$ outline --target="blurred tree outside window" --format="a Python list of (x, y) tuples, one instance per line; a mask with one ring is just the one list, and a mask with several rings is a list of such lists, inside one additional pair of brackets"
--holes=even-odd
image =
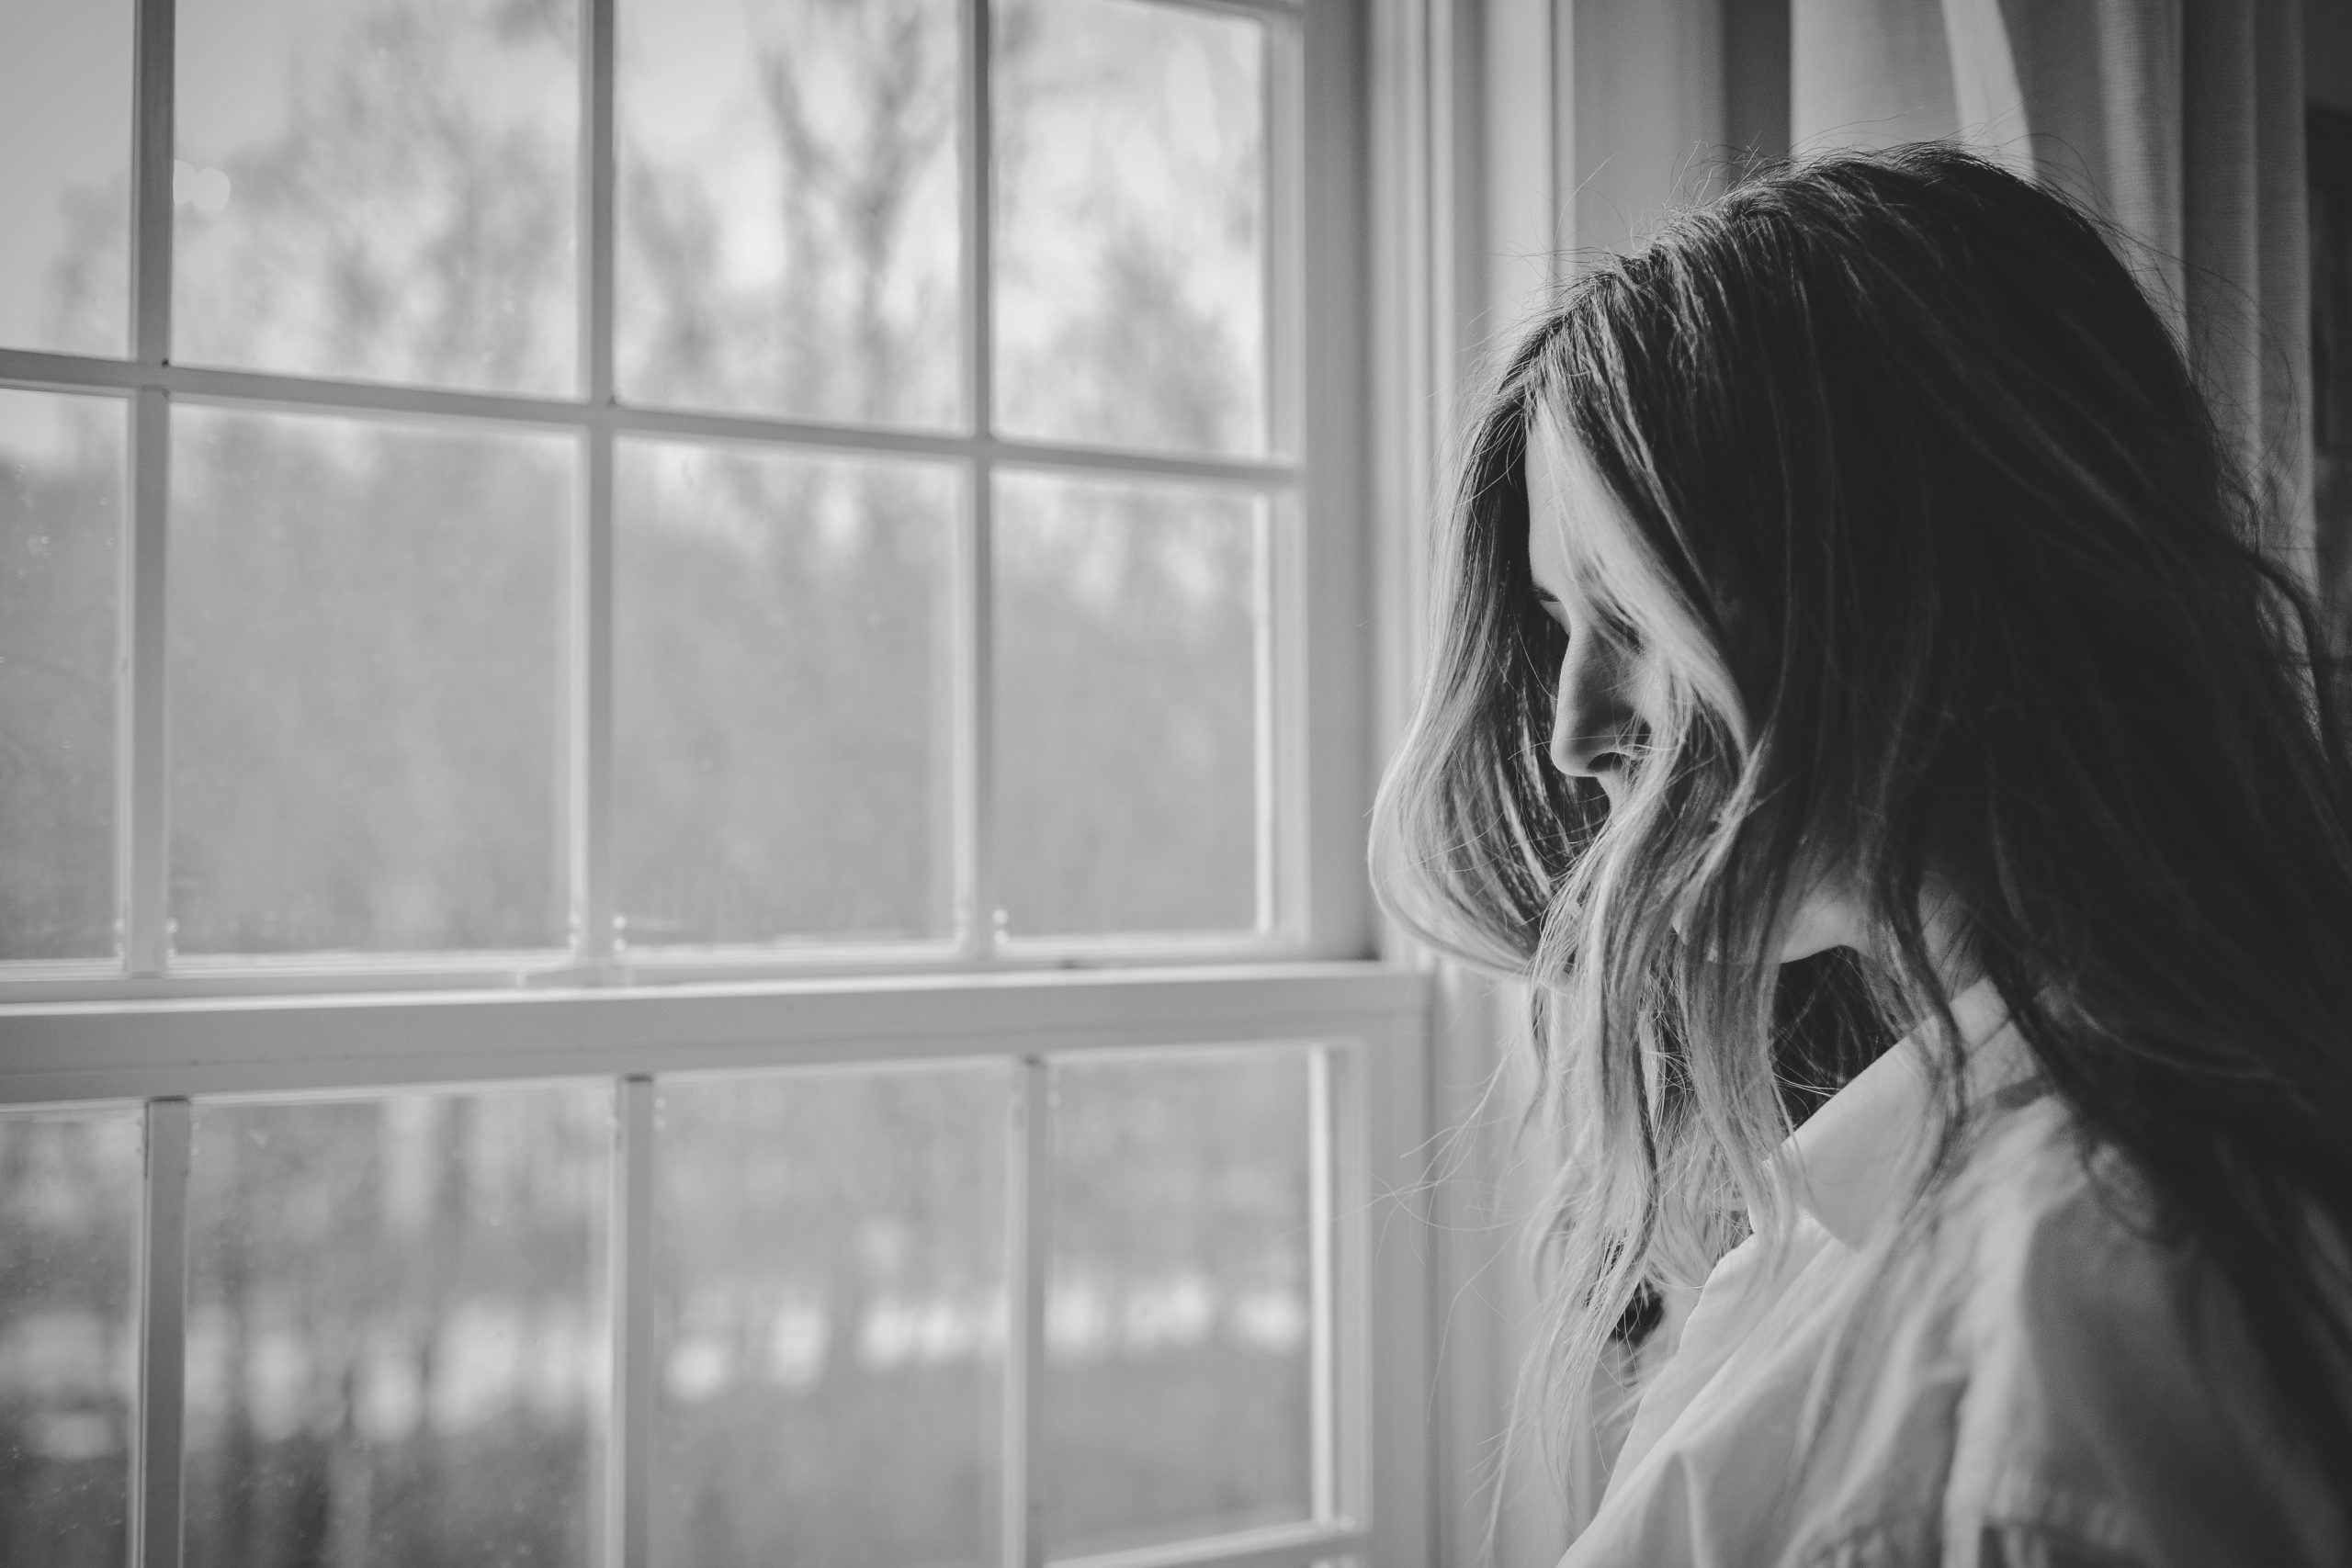
[[(630, 949), (1263, 930), (1262, 695), (1272, 536), (1222, 521), (1287, 489), (1244, 468), (1233, 489), (1124, 474), (1117, 496), (1077, 487), (1040, 514), (1047, 475), (1006, 477), (994, 580), (998, 805), (998, 908), (956, 908), (955, 540), (976, 501), (963, 463), (794, 458), (806, 436), (742, 445), (624, 443), (614, 487), (613, 899)], [(581, 431), (475, 422), (467, 434), (380, 412), (288, 419), (183, 399), (172, 409), (169, 918), (178, 954), (252, 956), (561, 949), (568, 942), (564, 599), (575, 543)], [(578, 14), (553, 0), (180, 0), (172, 246), (172, 361), (300, 378), (573, 399), (581, 393)], [(621, 405), (955, 435), (972, 427), (957, 0), (621, 0), (612, 349)], [(1000, 0), (992, 6), (991, 430), (1003, 438), (1211, 460), (1268, 454), (1268, 23), (1156, 0)], [(0, 823), (42, 848), (0, 904), (0, 959), (105, 959), (116, 950), (113, 767), (114, 538), (125, 523), (119, 403), (25, 391), (0, 407)], [(120, 348), (130, 240), (127, 137), (96, 137), (110, 158), (52, 159), (47, 135), (0, 153), (0, 197), (35, 220), (0, 237), (0, 346)], [(127, 116), (127, 5), (12, 10), (0, 85), (51, 101), (51, 61), (93, 100)]]

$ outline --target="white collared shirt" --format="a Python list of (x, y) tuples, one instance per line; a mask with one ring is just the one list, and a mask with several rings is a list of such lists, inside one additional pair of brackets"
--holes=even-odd
[[(2092, 1185), (2062, 1100), (2037, 1089), (2035, 1063), (1987, 981), (1954, 998), (1954, 1019), (1971, 1047), (1964, 1097), (1982, 1111), (1981, 1133), (1934, 1201), (1935, 1225), (1888, 1270), (1890, 1245), (1932, 1147), (1938, 1122), (1927, 1051), (1915, 1037), (1889, 1050), (1802, 1124), (1775, 1162), (1796, 1201), (1793, 1234), (1778, 1258), (1756, 1237), (1724, 1257), (1686, 1314), (1671, 1314), (1660, 1335), (1674, 1337), (1643, 1389), (1598, 1510), (1561, 1568), (1721, 1568), (1758, 1563), (1797, 1568), (2019, 1568), (2032, 1564), (2342, 1564), (2352, 1561), (2342, 1509), (2352, 1477), (2324, 1478), (2286, 1442), (2233, 1308), (2211, 1276), (2181, 1253), (2157, 1246), (2117, 1212), (2111, 1184)], [(1808, 1460), (1797, 1462), (1811, 1399), (1826, 1396)]]

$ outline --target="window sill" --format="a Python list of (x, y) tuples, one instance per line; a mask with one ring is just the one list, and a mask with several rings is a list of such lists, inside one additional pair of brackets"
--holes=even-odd
[(1427, 976), (1398, 965), (1355, 961), (1085, 969), (1050, 967), (614, 987), (389, 991), (304, 995), (125, 997), (0, 1004), (0, 1103), (304, 1091), (349, 1088), (937, 1060), (1097, 1048), (1125, 1049), (1418, 1034), (1426, 1004)]

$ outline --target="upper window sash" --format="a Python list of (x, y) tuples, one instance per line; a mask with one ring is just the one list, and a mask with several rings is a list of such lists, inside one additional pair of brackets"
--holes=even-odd
[[(1340, 379), (1351, 349), (1332, 341), (1333, 310), (1302, 288), (1311, 232), (1340, 247), (1361, 217), (1359, 194), (1341, 192), (1340, 227), (1306, 167), (1356, 160), (1349, 105), (1363, 89), (1347, 42), (1358, 22), (1328, 5), (1151, 3), (1163, 9), (1247, 17), (1265, 25), (1265, 454), (1207, 453), (1008, 435), (994, 430), (989, 254), (1001, 226), (976, 220), (994, 205), (988, 5), (961, 0), (964, 389), (970, 429), (926, 430), (764, 413), (630, 405), (615, 383), (617, 13), (613, 0), (588, 0), (581, 51), (580, 396), (502, 392), (172, 361), (175, 8), (166, 0), (141, 0), (137, 12), (128, 358), (0, 347), (0, 388), (69, 392), (119, 404), (126, 448), (115, 848), (119, 958), (0, 963), (0, 993), (25, 999), (416, 987), (497, 987), (941, 970), (1334, 956), (1365, 952), (1367, 902), (1360, 884), (1362, 761), (1347, 738), (1363, 731), (1362, 660), (1349, 657), (1363, 590), (1343, 474), (1363, 449), (1353, 419), (1308, 418), (1317, 342), (1336, 349)], [(169, 741), (171, 424), (178, 409), (317, 411), (435, 426), (555, 433), (575, 446), (582, 473), (563, 583), (563, 863), (568, 938), (522, 950), (267, 955), (174, 953)], [(621, 924), (614, 847), (616, 653), (615, 450), (636, 439), (873, 459), (939, 459), (963, 477), (953, 557), (953, 929), (892, 943), (707, 942), (681, 947), (631, 941)], [(999, 476), (1034, 474), (1202, 485), (1265, 508), (1256, 616), (1254, 919), (1220, 930), (1057, 934), (1001, 928), (993, 758), (997, 733)]]

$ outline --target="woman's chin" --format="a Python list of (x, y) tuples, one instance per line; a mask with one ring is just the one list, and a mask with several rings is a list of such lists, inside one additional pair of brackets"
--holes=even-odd
[(1847, 899), (1817, 894), (1802, 906), (1789, 923), (1781, 943), (1778, 958), (1782, 964), (1815, 956), (1834, 948), (1860, 946), (1861, 938), (1860, 925), (1851, 903)]

